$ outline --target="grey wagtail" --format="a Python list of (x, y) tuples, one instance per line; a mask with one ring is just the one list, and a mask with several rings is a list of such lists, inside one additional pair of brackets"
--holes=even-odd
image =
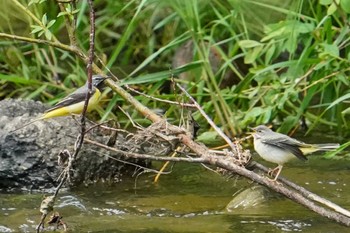
[(326, 151), (338, 148), (339, 144), (332, 143), (324, 144), (307, 144), (280, 133), (274, 132), (269, 128), (263, 125), (261, 125), (251, 129), (255, 130), (252, 134), (254, 138), (254, 148), (257, 153), (265, 160), (279, 165), (268, 174), (273, 174), (277, 171), (275, 178), (272, 180), (276, 181), (282, 169), (284, 164), (294, 158), (297, 158), (306, 162), (307, 158), (304, 154), (312, 153), (318, 151)]
[[(86, 95), (88, 90), (88, 81), (86, 84), (67, 96), (51, 108), (45, 111), (41, 116), (30, 122), (24, 125), (19, 128), (12, 131), (13, 132), (25, 127), (37, 121), (55, 117), (66, 116), (72, 114), (80, 114), (83, 110), (85, 102)], [(92, 91), (91, 96), (89, 100), (87, 111), (90, 111), (96, 107), (100, 100), (101, 94), (101, 89), (103, 82), (107, 78), (100, 75), (92, 75)]]

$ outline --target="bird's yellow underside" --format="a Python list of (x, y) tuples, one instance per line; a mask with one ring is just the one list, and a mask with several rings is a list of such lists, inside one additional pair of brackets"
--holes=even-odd
[[(43, 114), (43, 116), (39, 118), (42, 119), (46, 119), (56, 117), (65, 116), (73, 114), (80, 114), (83, 110), (85, 102), (86, 101), (82, 101), (75, 104), (73, 104), (69, 106), (58, 108)], [(99, 101), (101, 94), (101, 92), (96, 88), (94, 95), (89, 99), (89, 102), (87, 110), (88, 112), (94, 109), (97, 105)]]

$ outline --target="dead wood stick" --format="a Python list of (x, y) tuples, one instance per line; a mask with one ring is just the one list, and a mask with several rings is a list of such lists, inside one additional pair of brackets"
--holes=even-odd
[[(304, 197), (314, 201), (316, 201), (324, 205), (325, 205), (339, 213), (340, 213), (348, 217), (350, 217), (350, 211), (349, 211), (330, 201), (317, 195), (318, 194), (313, 193), (305, 188), (294, 183), (282, 177), (280, 177), (279, 181), (280, 181), (294, 189), (304, 196)], [(268, 172), (268, 168), (254, 161), (255, 162), (251, 165), (263, 171)]]

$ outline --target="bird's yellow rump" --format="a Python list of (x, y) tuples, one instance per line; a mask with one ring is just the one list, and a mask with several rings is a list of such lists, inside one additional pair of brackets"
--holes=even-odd
[[(45, 119), (57, 117), (70, 115), (73, 114), (80, 114), (83, 110), (85, 102), (85, 98), (83, 101), (69, 105), (60, 107), (54, 107), (45, 111), (39, 119)], [(93, 88), (92, 95), (89, 100), (88, 108), (87, 109), (88, 112), (92, 110), (98, 105), (101, 96), (101, 92), (98, 88)]]
[[(46, 111), (40, 116), (34, 120), (11, 132), (16, 131), (29, 125), (37, 121), (56, 117), (65, 116), (73, 114), (78, 114), (82, 113), (85, 104), (85, 100), (88, 89), (88, 84), (86, 81), (86, 84), (75, 91), (66, 97), (51, 108)], [(98, 104), (101, 96), (101, 92), (100, 88), (102, 87), (103, 82), (106, 78), (99, 75), (94, 75), (92, 78), (92, 91), (91, 96), (89, 100), (87, 111), (90, 111), (95, 108)]]
[(269, 128), (263, 125), (261, 125), (252, 129), (256, 132), (252, 133), (254, 140), (254, 148), (259, 155), (265, 160), (279, 165), (276, 168), (272, 170), (272, 173), (277, 172), (273, 180), (276, 181), (282, 169), (284, 164), (291, 160), (295, 158), (299, 158), (301, 160), (307, 160), (306, 154), (312, 153), (318, 151), (326, 151), (330, 150), (337, 149), (340, 145), (336, 143), (316, 144), (308, 144), (297, 140), (286, 135), (280, 133), (274, 132)]

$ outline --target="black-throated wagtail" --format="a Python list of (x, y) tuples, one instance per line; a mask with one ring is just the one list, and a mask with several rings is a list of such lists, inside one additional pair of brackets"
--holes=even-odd
[[(30, 122), (12, 131), (13, 132), (25, 127), (37, 121), (55, 117), (66, 116), (72, 114), (78, 114), (82, 113), (84, 107), (86, 95), (88, 90), (88, 82), (86, 82), (85, 85), (79, 88), (72, 93), (67, 96), (51, 108), (45, 111), (41, 116)], [(92, 75), (92, 91), (91, 96), (89, 100), (87, 111), (90, 111), (96, 107), (100, 100), (101, 94), (101, 90), (103, 82), (107, 78), (100, 75)]]

